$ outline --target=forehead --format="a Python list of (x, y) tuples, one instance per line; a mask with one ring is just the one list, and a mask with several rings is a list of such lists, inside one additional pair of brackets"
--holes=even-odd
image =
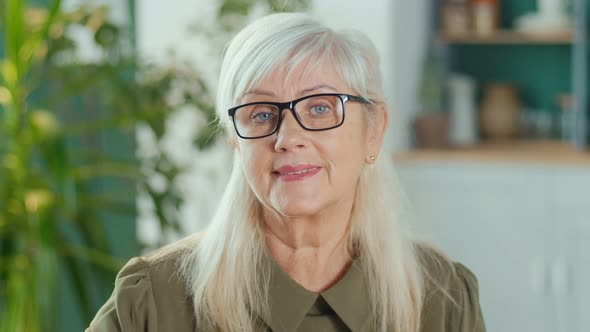
[(251, 90), (247, 91), (246, 95), (267, 95), (270, 97), (296, 98), (301, 96), (315, 93), (330, 92), (350, 92), (347, 82), (342, 77), (336, 66), (333, 62), (329, 61), (314, 62), (308, 60), (292, 66), (283, 63), (275, 67), (267, 76), (262, 79)]

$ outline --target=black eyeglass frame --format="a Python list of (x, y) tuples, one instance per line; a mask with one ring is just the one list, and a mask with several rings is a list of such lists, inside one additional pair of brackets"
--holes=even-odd
[[(336, 93), (325, 93), (321, 94), (315, 94), (306, 96), (287, 102), (255, 102), (239, 105), (228, 109), (228, 114), (232, 119), (236, 133), (241, 139), (254, 139), (267, 137), (276, 133), (280, 127), (283, 119), (283, 112), (285, 109), (289, 109), (299, 125), (304, 129), (310, 131), (321, 131), (333, 129), (341, 126), (344, 122), (346, 113), (345, 108), (346, 102), (349, 101), (358, 102), (364, 104), (372, 104), (373, 102), (368, 99), (358, 96), (348, 94)], [(324, 96), (338, 97), (340, 99), (342, 106), (342, 119), (339, 124), (331, 127), (318, 129), (312, 128), (308, 128), (302, 124), (301, 120), (295, 110), (295, 105), (301, 101), (311, 98), (317, 97), (321, 97)], [(235, 114), (238, 109), (244, 107), (253, 105), (270, 105), (278, 108), (279, 112), (279, 118), (275, 127), (271, 132), (265, 135), (252, 137), (242, 136), (239, 131), (236, 123)]]

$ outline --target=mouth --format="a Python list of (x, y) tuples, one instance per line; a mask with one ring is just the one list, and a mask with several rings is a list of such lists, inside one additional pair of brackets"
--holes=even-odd
[(273, 171), (274, 175), (281, 180), (286, 181), (298, 181), (306, 179), (311, 177), (318, 173), (323, 167), (312, 165), (302, 165), (295, 167), (289, 166), (285, 166)]

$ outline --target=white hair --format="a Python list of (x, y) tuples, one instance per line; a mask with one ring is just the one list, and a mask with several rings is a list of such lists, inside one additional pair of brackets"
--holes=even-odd
[[(195, 314), (199, 325), (213, 325), (224, 331), (241, 332), (252, 331), (255, 315), (268, 313), (269, 258), (261, 221), (261, 205), (246, 181), (242, 164), (236, 151), (230, 179), (215, 215), (194, 249), (182, 259), (182, 270), (193, 298)], [(372, 43), (359, 32), (334, 32), (307, 15), (298, 13), (268, 15), (254, 22), (236, 35), (227, 48), (221, 71), (217, 101), (217, 111), (220, 123), (234, 136), (227, 109), (238, 104), (243, 95), (271, 73), (279, 64), (289, 71), (304, 61), (310, 64), (308, 70), (313, 70), (312, 66), (328, 61), (334, 65), (341, 77), (355, 93), (378, 104), (384, 103), (378, 57)], [(349, 244), (360, 261), (368, 282), (374, 325), (377, 331), (418, 332), (424, 289), (423, 277), (415, 244), (405, 218), (405, 200), (387, 154), (373, 164), (365, 166), (359, 179), (352, 211)], [(370, 125), (375, 105), (368, 105), (365, 118)]]

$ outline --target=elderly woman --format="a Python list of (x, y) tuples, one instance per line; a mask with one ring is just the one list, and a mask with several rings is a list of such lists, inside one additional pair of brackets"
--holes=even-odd
[(479, 332), (485, 329), (479, 305), (476, 278), (467, 268), (414, 239), (408, 228), (399, 186), (394, 182), (387, 154), (380, 155), (388, 120), (387, 106), (382, 91), (378, 60), (374, 47), (365, 36), (352, 32), (335, 32), (303, 14), (274, 14), (258, 20), (239, 33), (227, 48), (220, 77), (217, 104), (218, 115), (236, 151), (230, 179), (216, 214), (206, 230), (143, 257), (132, 259), (118, 275), (113, 295), (97, 314), (87, 331), (276, 331), (308, 331)]

